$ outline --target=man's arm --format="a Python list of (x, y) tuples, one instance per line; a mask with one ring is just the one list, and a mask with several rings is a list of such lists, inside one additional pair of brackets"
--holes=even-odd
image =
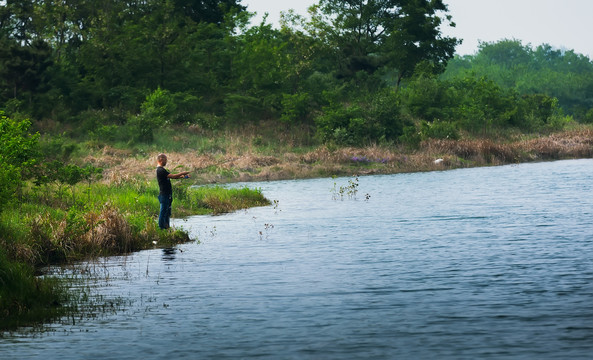
[(168, 176), (167, 177), (171, 179), (179, 179), (189, 175), (189, 171), (184, 171), (186, 172), (183, 172), (175, 174), (168, 174)]

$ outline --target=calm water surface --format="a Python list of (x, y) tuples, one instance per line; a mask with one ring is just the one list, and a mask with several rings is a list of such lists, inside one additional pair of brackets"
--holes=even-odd
[(332, 188), (347, 187), (350, 178), (254, 183), (277, 205), (215, 217), (196, 217), (175, 221), (200, 241), (182, 245), (171, 251), (156, 249), (84, 265), (101, 278), (93, 282), (96, 295), (125, 300), (123, 305), (110, 312), (50, 326), (47, 332), (9, 334), (0, 339), (0, 359), (201, 359), (206, 358), (341, 359), (356, 358), (415, 359), (587, 359), (593, 352), (593, 160), (579, 160), (427, 173), (361, 177), (355, 198), (333, 199)]

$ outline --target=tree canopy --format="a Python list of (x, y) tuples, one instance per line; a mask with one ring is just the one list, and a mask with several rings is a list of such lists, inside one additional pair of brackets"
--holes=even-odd
[[(543, 45), (534, 50), (514, 41), (482, 45), (476, 55), (453, 58), (458, 39), (441, 35), (442, 27), (455, 25), (443, 0), (321, 0), (309, 9), (309, 18), (287, 12), (279, 29), (268, 23), (251, 24), (252, 14), (237, 0), (108, 0), (99, 2), (88, 0), (7, 0), (0, 7), (0, 108), (13, 118), (29, 118), (35, 121), (50, 119), (95, 136), (105, 133), (110, 126), (122, 127), (121, 134), (137, 141), (151, 141), (151, 131), (138, 131), (150, 124), (153, 128), (167, 124), (193, 123), (206, 128), (215, 128), (225, 124), (242, 124), (265, 119), (314, 127), (321, 139), (351, 143), (366, 141), (397, 141), (406, 127), (421, 120), (447, 119), (458, 125), (475, 116), (490, 116), (489, 124), (517, 125), (520, 111), (512, 106), (505, 110), (503, 105), (524, 95), (557, 98), (559, 107), (584, 119), (593, 118), (591, 60), (571, 51), (559, 51)], [(171, 105), (172, 112), (157, 116), (147, 110), (155, 99)], [(497, 94), (507, 99), (494, 101), (500, 113), (480, 109), (476, 104)], [(452, 90), (473, 94), (477, 97), (445, 106), (439, 102), (455, 100)], [(448, 69), (441, 78), (434, 77)]]
[(560, 107), (566, 112), (584, 120), (588, 119), (587, 113), (593, 108), (593, 62), (586, 56), (576, 53), (572, 50), (565, 50), (555, 49), (545, 43), (534, 48), (529, 45), (522, 44), (519, 40), (506, 39), (493, 43), (481, 43), (475, 55), (454, 58), (450, 61), (450, 65), (443, 75), (443, 80), (467, 75), (480, 77), (485, 76), (491, 79), (498, 85), (506, 89), (512, 89), (521, 94), (543, 94), (558, 99)]

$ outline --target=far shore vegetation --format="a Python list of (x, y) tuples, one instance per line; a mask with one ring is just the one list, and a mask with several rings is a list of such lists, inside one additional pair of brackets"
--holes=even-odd
[(225, 183), (430, 171), (542, 161), (593, 157), (593, 61), (584, 55), (544, 44), (534, 47), (513, 39), (481, 44), (474, 55), (454, 56), (459, 39), (442, 36), (441, 28), (455, 24), (442, 0), (353, 2), (338, 0), (320, 0), (305, 18), (288, 11), (278, 29), (267, 23), (249, 24), (253, 15), (236, 0), (204, 2), (144, 1), (61, 2), (30, 0), (0, 4), (0, 254), (0, 331), (63, 316), (73, 295), (66, 284), (38, 273), (43, 266), (80, 261), (155, 247), (168, 247), (192, 240), (184, 229), (159, 230), (156, 221), (159, 207), (155, 175), (156, 155), (165, 152), (174, 171), (191, 171), (191, 179), (174, 182), (173, 217), (223, 213), (271, 203), (258, 188), (224, 187)]

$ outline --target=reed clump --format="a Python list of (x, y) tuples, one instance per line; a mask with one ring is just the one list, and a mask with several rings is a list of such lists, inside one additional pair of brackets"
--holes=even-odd
[(0, 246), (0, 293), (0, 330), (9, 330), (33, 322), (46, 321), (60, 316), (66, 313), (67, 308), (62, 305), (69, 300), (68, 293), (64, 286), (54, 279), (41, 279), (34, 276), (34, 268), (28, 264), (10, 260)]
[(266, 206), (272, 204), (269, 200), (265, 198), (261, 190), (257, 189), (253, 190), (246, 187), (242, 188), (235, 188), (227, 189), (217, 186), (213, 187), (205, 187), (197, 189), (190, 194), (191, 199), (191, 203), (199, 207), (205, 208), (210, 210), (212, 214), (221, 214), (257, 206)]
[(474, 165), (484, 165), (488, 164), (495, 165), (508, 163), (514, 161), (517, 157), (517, 153), (514, 147), (507, 144), (497, 143), (489, 139), (463, 140), (432, 139), (422, 143), (421, 146), (428, 154), (455, 156), (465, 160), (472, 161)]

